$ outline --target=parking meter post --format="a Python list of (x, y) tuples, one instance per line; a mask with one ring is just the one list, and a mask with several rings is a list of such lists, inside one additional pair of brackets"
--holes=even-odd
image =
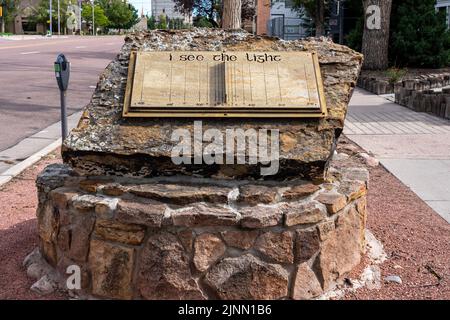
[(62, 137), (63, 141), (68, 135), (67, 122), (67, 118), (66, 99), (66, 91), (61, 91), (60, 89), (60, 93), (61, 111), (61, 123)]
[(55, 75), (60, 92), (61, 112), (61, 121), (62, 139), (64, 140), (68, 134), (67, 119), (66, 96), (66, 92), (68, 87), (70, 75), (70, 63), (63, 54), (59, 54), (54, 64), (55, 71)]

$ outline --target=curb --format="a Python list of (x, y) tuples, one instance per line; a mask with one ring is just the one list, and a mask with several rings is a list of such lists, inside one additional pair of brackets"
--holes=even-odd
[(61, 137), (47, 146), (30, 156), (23, 161), (15, 165), (4, 172), (0, 176), (0, 187), (7, 183), (31, 166), (36, 163), (44, 157), (61, 146), (62, 142)]

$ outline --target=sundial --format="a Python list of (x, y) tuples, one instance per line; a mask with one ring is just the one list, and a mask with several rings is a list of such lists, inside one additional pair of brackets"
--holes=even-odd
[(190, 51), (140, 52), (131, 52), (123, 114), (124, 117), (322, 117), (327, 116), (321, 76), (317, 55), (313, 52), (279, 52), (229, 51), (225, 52), (203, 51)]

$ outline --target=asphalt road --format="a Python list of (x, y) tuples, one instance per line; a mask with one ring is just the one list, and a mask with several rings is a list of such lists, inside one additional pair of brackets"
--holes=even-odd
[(58, 39), (16, 40), (0, 40), (0, 151), (10, 148), (23, 139), (60, 120), (60, 99), (54, 73), (53, 64), (58, 53), (64, 53), (71, 63), (71, 76), (67, 98), (68, 110), (69, 115), (78, 111), (88, 103), (98, 80), (100, 74), (110, 61), (114, 59), (123, 43), (123, 37), (116, 36), (92, 37), (77, 37)]

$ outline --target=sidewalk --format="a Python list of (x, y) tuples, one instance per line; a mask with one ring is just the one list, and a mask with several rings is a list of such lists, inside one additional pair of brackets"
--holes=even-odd
[[(61, 145), (61, 123), (59, 122), (53, 124), (41, 131), (19, 142), (19, 143), (8, 149), (0, 151), (0, 185), (4, 184), (20, 173), (24, 170)], [(69, 130), (76, 126), (81, 116), (81, 110), (68, 117), (68, 124)]]
[(381, 164), (406, 185), (450, 224), (450, 121), (427, 114), (415, 112), (361, 89), (356, 89), (351, 101), (344, 131), (346, 136), (367, 151), (371, 152), (379, 159)]

